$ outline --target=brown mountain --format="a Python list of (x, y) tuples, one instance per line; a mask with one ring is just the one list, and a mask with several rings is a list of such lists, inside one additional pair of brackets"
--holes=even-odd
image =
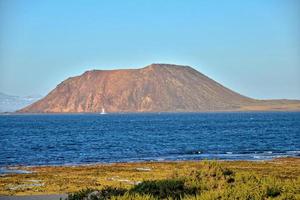
[(61, 83), (44, 98), (31, 105), (20, 110), (19, 112), (41, 113), (42, 112), (101, 112), (103, 106), (107, 112), (192, 112), (215, 111), (265, 110), (300, 110), (300, 101), (294, 100), (256, 100), (241, 95), (223, 86), (192, 68), (188, 66), (184, 66), (164, 64), (154, 64), (140, 69), (114, 70), (98, 70), (88, 71), (79, 76), (69, 78)]

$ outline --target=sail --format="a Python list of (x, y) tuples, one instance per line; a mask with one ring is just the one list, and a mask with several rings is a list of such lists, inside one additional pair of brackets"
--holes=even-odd
[(105, 109), (103, 107), (102, 110), (101, 114), (106, 114)]

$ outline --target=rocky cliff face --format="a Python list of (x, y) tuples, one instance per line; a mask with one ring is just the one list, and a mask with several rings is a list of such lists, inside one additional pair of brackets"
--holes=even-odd
[[(226, 88), (192, 68), (187, 66), (183, 66), (163, 64), (153, 64), (141, 69), (115, 70), (98, 70), (88, 71), (81, 75), (76, 77), (69, 78), (61, 83), (44, 98), (33, 104), (19, 111), (35, 113), (44, 112), (101, 112), (103, 107), (108, 112), (189, 112), (212, 111), (245, 110), (263, 110), (271, 103), (267, 101), (260, 101), (248, 98), (232, 91)], [(270, 104), (277, 106), (280, 110), (280, 106), (289, 104), (297, 105), (300, 110), (299, 101), (284, 101), (274, 101)]]

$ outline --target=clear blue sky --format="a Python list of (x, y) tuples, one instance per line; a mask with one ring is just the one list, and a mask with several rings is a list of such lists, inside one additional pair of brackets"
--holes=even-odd
[(295, 98), (300, 99), (300, 0), (294, 0), (194, 0), (93, 0), (0, 0), (0, 92), (17, 95), (46, 94), (64, 79), (70, 76), (78, 75), (90, 69), (138, 68), (153, 63), (171, 63), (189, 65), (228, 87), (245, 95), (255, 98)]

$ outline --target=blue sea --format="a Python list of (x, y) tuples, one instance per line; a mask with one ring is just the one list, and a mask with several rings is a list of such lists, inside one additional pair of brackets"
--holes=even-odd
[(51, 165), (71, 165), (101, 163), (124, 162), (179, 160), (195, 160), (210, 159), (233, 160), (264, 160), (282, 157), (300, 157), (300, 112), (283, 112), (241, 113), (207, 113), (149, 114), (72, 114), (0, 115), (0, 167), (14, 166)]

